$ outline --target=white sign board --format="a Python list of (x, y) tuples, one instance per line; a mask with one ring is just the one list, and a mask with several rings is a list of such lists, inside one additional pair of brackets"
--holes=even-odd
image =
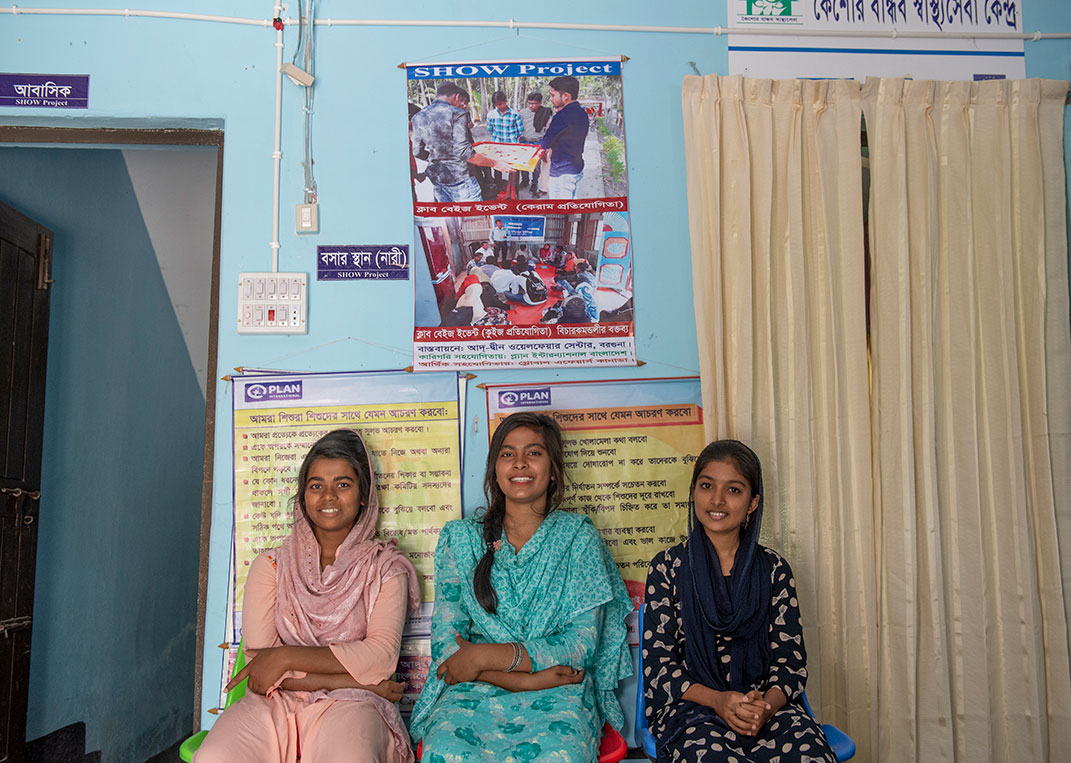
[[(1022, 16), (1018, 3), (993, 0), (728, 0), (729, 29), (778, 30), (772, 34), (732, 34), (729, 44), (729, 73), (765, 78), (826, 78), (907, 77), (918, 79), (967, 80), (998, 77), (1017, 78), (1025, 77), (1025, 59), (1022, 40), (990, 40), (952, 35), (1021, 32)], [(895, 31), (897, 37), (837, 36), (796, 36), (784, 33), (788, 30), (812, 32), (875, 32), (887, 35)], [(939, 35), (935, 37), (919, 38), (902, 35), (921, 32)]]

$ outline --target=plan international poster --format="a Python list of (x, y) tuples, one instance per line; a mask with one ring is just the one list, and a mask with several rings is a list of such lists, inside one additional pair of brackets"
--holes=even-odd
[[(699, 381), (696, 377), (678, 378), (486, 385), (489, 438), (503, 419), (516, 411), (540, 411), (552, 416), (564, 430), (567, 490), (563, 508), (588, 515), (600, 531), (620, 571), (636, 607), (640, 603), (650, 561), (656, 553), (683, 540), (688, 533), (689, 487), (694, 462), (705, 445)], [(638, 643), (634, 615), (628, 618), (631, 644)]]
[(406, 636), (428, 636), (433, 596), (433, 557), (440, 530), (444, 522), (461, 517), (461, 463), (459, 382), (456, 374), (413, 375), (400, 372), (368, 372), (234, 376), (234, 528), (231, 593), (229, 600), (231, 640), (237, 642), (241, 632), (241, 607), (247, 571), (255, 555), (280, 545), (290, 531), (293, 518), (292, 501), (299, 467), (312, 444), (332, 429), (347, 428), (358, 430), (371, 453), (381, 505), (376, 538), (396, 540), (419, 574), (422, 599), (419, 616), (406, 624)]
[(414, 370), (635, 365), (631, 237), (628, 204), (620, 58), (608, 59), (420, 64), (407, 67), (411, 188), (415, 222), (413, 261), (415, 292)]

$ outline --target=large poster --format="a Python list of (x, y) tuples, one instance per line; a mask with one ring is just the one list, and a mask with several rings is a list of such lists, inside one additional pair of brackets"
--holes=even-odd
[(414, 347), (414, 370), (432, 370), (553, 366), (611, 366), (636, 364), (632, 304), (632, 251), (628, 204), (620, 59), (590, 59), (577, 61), (477, 62), (410, 65), (407, 69), (411, 185), (415, 219), (414, 270), (416, 285)]
[(428, 636), (433, 595), (433, 557), (440, 530), (446, 521), (461, 517), (460, 385), (456, 374), (356, 373), (327, 373), (319, 374), (234, 376), (234, 537), (230, 607), (231, 641), (240, 639), (242, 594), (249, 565), (258, 553), (279, 546), (291, 529), (293, 492), (301, 462), (313, 443), (322, 435), (338, 427), (358, 430), (369, 448), (377, 478), (381, 514), (376, 534), (380, 539), (394, 538), (413, 563), (420, 577), (422, 599), (421, 614), (406, 625), (406, 636)]
[[(823, 78), (909, 77), (916, 79), (970, 80), (997, 77), (1024, 78), (1025, 60), (1022, 40), (995, 40), (972, 36), (1006, 32), (1021, 32), (1021, 2), (978, 0), (728, 0), (729, 27), (757, 31), (766, 29), (832, 32), (831, 36), (755, 35), (732, 35), (729, 47), (729, 73), (772, 78), (796, 77)], [(832, 36), (854, 32), (898, 33), (882, 37), (861, 37)], [(930, 37), (906, 37), (896, 36), (918, 31)]]
[[(648, 565), (655, 553), (679, 542), (687, 535), (691, 471), (696, 458), (705, 445), (699, 379), (690, 377), (681, 379), (664, 379), (566, 383), (487, 385), (489, 435), (507, 415), (520, 410), (543, 411), (554, 417), (565, 431), (566, 467), (570, 483), (565, 508), (587, 514), (602, 534), (618, 566), (636, 606), (642, 599)], [(636, 644), (634, 619), (630, 618), (630, 640)]]

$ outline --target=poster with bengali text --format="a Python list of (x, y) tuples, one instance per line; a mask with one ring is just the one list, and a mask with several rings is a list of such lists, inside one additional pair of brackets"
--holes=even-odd
[(632, 257), (623, 103), (621, 57), (572, 60), (449, 62), (408, 65), (406, 82), (409, 119), (409, 166), (414, 215), (413, 276), (415, 282), (414, 371), (547, 367), (636, 365)]
[(433, 554), (442, 525), (461, 516), (461, 457), (460, 424), (463, 404), (457, 373), (415, 375), (398, 372), (234, 376), (234, 526), (230, 607), (231, 641), (238, 642), (241, 631), (241, 604), (248, 567), (257, 554), (280, 545), (289, 533), (293, 518), (292, 502), (300, 466), (312, 443), (332, 429), (349, 428), (359, 432), (367, 445), (376, 475), (381, 510), (375, 537), (395, 540), (415, 566), (421, 582), (421, 612), (405, 624), (407, 637), (428, 636), (433, 596)]
[[(985, 39), (984, 35), (1022, 32), (1022, 2), (983, 0), (728, 0), (729, 29), (746, 29), (752, 34), (730, 34), (729, 49), (729, 73), (762, 78), (828, 78), (907, 77), (915, 79), (972, 80), (992, 78), (1022, 78), (1026, 75), (1023, 39)], [(846, 33), (878, 33), (884, 36), (842, 36)], [(790, 30), (807, 31), (807, 37), (789, 34)], [(763, 30), (777, 30), (777, 34), (754, 34)], [(830, 32), (831, 36), (815, 36), (813, 32)], [(910, 33), (925, 33), (928, 37), (911, 37)]]
[[(705, 444), (699, 379), (689, 378), (534, 384), (486, 385), (490, 437), (500, 421), (516, 411), (546, 412), (558, 422), (565, 433), (565, 462), (570, 487), (563, 508), (587, 514), (600, 531), (621, 572), (633, 601), (639, 607), (650, 561), (655, 554), (687, 537), (690, 480), (694, 461)], [(637, 644), (634, 615), (629, 617), (630, 643)]]
[(431, 644), (429, 638), (411, 639), (407, 638), (402, 641), (399, 656), (399, 661), (395, 676), (395, 680), (405, 685), (402, 698), (398, 704), (404, 717), (408, 717), (423, 688), (429, 673), (431, 662)]

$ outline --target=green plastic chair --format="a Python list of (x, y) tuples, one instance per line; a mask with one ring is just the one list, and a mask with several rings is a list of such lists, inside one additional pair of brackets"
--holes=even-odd
[[(191, 763), (194, 754), (199, 748), (208, 732), (207, 730), (201, 730), (188, 738), (179, 747), (179, 757), (186, 763)], [(228, 692), (225, 699), (224, 710), (229, 707), (243, 697), (247, 688), (248, 678), (244, 680)], [(244, 640), (240, 644), (237, 656), (231, 676), (232, 678), (245, 667)]]

